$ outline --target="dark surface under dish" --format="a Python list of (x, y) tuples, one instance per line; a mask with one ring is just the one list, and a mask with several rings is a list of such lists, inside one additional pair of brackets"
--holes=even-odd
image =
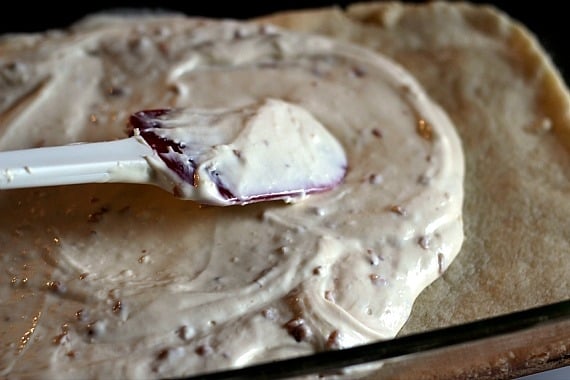
[[(179, 12), (189, 15), (223, 18), (245, 19), (285, 10), (333, 6), (337, 5), (342, 7), (358, 1), (297, 0), (293, 1), (276, 0), (268, 2), (229, 2), (203, 1), (199, 2), (159, 1), (118, 1), (98, 0), (100, 1), (67, 3), (59, 2), (38, 2), (32, 6), (24, 2), (11, 2), (9, 11), (3, 12), (4, 16), (0, 26), (0, 33), (15, 32), (34, 32), (65, 27), (87, 14), (113, 9), (117, 10), (126, 9), (151, 10), (167, 10)], [(525, 25), (536, 34), (544, 47), (552, 56), (554, 61), (560, 69), (568, 82), (570, 77), (570, 56), (567, 51), (565, 35), (562, 31), (567, 22), (567, 15), (562, 9), (563, 3), (553, 2), (527, 2), (507, 0), (472, 0), (473, 3), (494, 5)], [(413, 3), (422, 3), (422, 1), (406, 1)]]

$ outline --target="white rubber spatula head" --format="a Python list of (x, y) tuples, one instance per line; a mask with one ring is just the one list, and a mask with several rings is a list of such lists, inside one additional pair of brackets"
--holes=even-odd
[(303, 108), (280, 100), (267, 99), (258, 103), (230, 109), (168, 109), (139, 111), (130, 117), (130, 138), (116, 141), (24, 150), (0, 153), (0, 189), (95, 182), (121, 182), (148, 183), (160, 186), (178, 197), (206, 204), (225, 206), (280, 199), (288, 201), (313, 193), (330, 190), (340, 183), (346, 174), (347, 162), (343, 148), (321, 123)]

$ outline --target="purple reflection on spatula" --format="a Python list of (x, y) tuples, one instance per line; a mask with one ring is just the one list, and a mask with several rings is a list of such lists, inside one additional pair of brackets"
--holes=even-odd
[(303, 108), (280, 100), (268, 99), (259, 103), (231, 109), (162, 109), (139, 111), (130, 117), (131, 136), (140, 136), (155, 151), (162, 162), (153, 161), (153, 166), (165, 166), (168, 171), (168, 180), (172, 181), (179, 197), (198, 200), (202, 203), (218, 205), (233, 205), (280, 199), (290, 201), (308, 194), (330, 190), (343, 181), (347, 166), (347, 160), (341, 145), (322, 124)]

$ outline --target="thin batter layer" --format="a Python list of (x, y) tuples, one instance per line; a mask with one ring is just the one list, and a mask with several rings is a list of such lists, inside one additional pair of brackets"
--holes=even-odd
[(347, 154), (349, 168), (344, 182), (332, 191), (314, 195), (296, 204), (270, 203), (228, 208), (202, 207), (176, 199), (161, 190), (141, 186), (97, 185), (1, 192), (0, 261), (4, 274), (0, 287), (1, 374), (12, 377), (103, 378), (147, 378), (170, 377), (354, 345), (395, 336), (408, 317), (415, 297), (447, 268), (462, 244), (463, 154), (452, 122), (402, 67), (367, 50), (318, 37), (280, 32), (273, 27), (165, 16), (127, 19), (98, 17), (85, 20), (68, 32), (6, 37), (1, 42), (2, 60), (0, 148), (7, 149), (122, 138), (127, 117), (136, 110), (176, 106), (235, 107), (268, 98), (282, 99), (306, 108), (341, 142)]

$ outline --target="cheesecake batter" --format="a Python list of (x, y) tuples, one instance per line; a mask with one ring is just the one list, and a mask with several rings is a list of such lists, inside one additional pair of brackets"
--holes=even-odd
[(176, 199), (160, 189), (134, 185), (102, 184), (4, 191), (0, 194), (0, 375), (10, 378), (152, 378), (175, 377), (350, 346), (395, 336), (407, 319), (416, 296), (447, 269), (462, 245), (463, 156), (456, 130), (443, 110), (431, 101), (413, 77), (391, 61), (373, 52), (319, 37), (302, 35), (254, 24), (172, 16), (122, 18), (98, 16), (81, 21), (68, 31), (5, 37), (0, 41), (0, 150), (67, 144), (78, 141), (103, 141), (125, 137), (128, 116), (137, 110), (175, 107), (234, 108), (268, 99), (279, 99), (306, 109), (339, 141), (346, 153), (348, 166), (343, 182), (332, 190), (310, 196), (296, 203), (266, 202), (244, 206), (214, 207)]

